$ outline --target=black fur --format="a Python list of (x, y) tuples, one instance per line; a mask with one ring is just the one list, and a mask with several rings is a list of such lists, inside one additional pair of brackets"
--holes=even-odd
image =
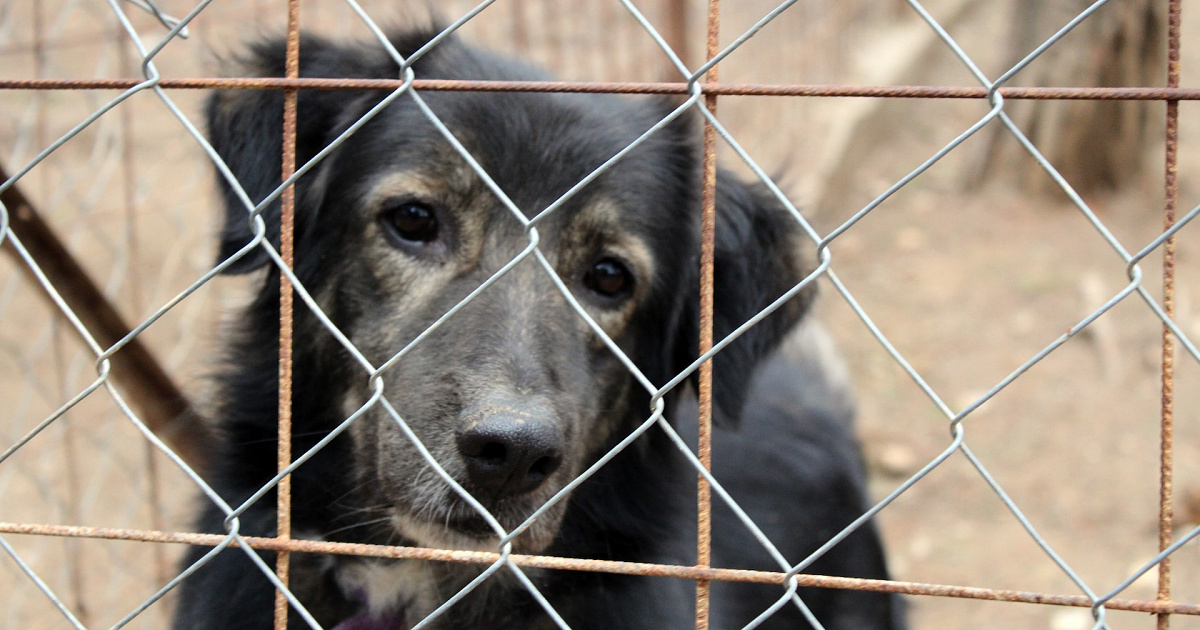
[[(527, 259), (385, 372), (386, 395), (448, 470), (510, 528), (649, 416), (650, 398), (565, 303), (540, 267)], [(297, 183), (297, 275), (332, 320), (378, 366), (526, 245), (520, 226), (405, 96), (400, 97)], [(695, 127), (686, 115), (653, 136), (538, 226), (541, 246), (561, 277), (651, 381), (660, 386), (690, 364), (698, 354), (699, 162)], [(804, 291), (717, 355), (714, 388), (721, 426), (715, 437), (715, 474), (792, 563), (801, 559), (864, 511), (863, 479), (848, 406), (815, 355), (778, 350), (807, 309), (812, 291)], [(671, 110), (671, 103), (591, 95), (426, 91), (422, 96), (525, 215), (534, 215)], [(435, 536), (487, 542), (456, 497), (417, 482), (429, 473), (387, 415), (375, 408), (293, 474), (293, 528), (297, 535), (338, 541), (418, 545), (421, 530), (394, 525), (393, 516), (427, 518)], [(517, 549), (574, 558), (695, 564), (695, 474), (662, 431), (654, 427), (518, 540)], [(232, 506), (243, 502), (274, 475), (276, 451), (278, 272), (260, 247), (231, 264), (232, 274), (267, 268), (258, 295), (229, 341), (217, 410), (223, 440), (211, 474), (211, 483)], [(747, 185), (722, 171), (718, 181), (715, 330), (718, 340), (799, 282), (810, 269), (795, 222), (761, 185)], [(694, 584), (688, 580), (529, 570), (535, 583), (573, 628), (686, 628), (694, 623)], [(498, 399), (563, 437), (562, 460), (535, 492), (489, 495), (470, 481), (452, 437), (463, 432), (470, 409)], [(296, 313), (293, 452), (303, 453), (369, 397), (366, 373), (303, 306)], [(255, 203), (279, 183), (283, 96), (271, 90), (215, 93), (208, 107), (210, 139)], [(240, 550), (226, 550), (182, 583), (176, 629), (270, 628), (273, 588)], [(522, 587), (503, 570), (437, 620), (437, 628), (543, 628), (552, 623)], [(291, 587), (327, 629), (364, 613), (348, 575), (361, 567), (354, 559), (295, 554)], [(303, 91), (299, 101), (298, 162), (304, 163), (385, 96), (385, 92)], [(827, 629), (890, 629), (902, 626), (897, 600), (889, 596), (851, 591), (806, 590), (801, 595)], [(540, 72), (477, 50), (451, 38), (414, 64), (418, 79), (544, 79)], [(399, 71), (380, 47), (302, 39), (301, 74), (312, 77), (393, 78)], [(408, 176), (397, 199), (417, 198), (438, 212), (439, 242), (423, 244), (387, 242), (375, 200), (386, 175)], [(878, 578), (888, 576), (877, 534), (867, 525), (820, 559), (808, 572)], [(449, 597), (479, 571), (478, 567), (429, 563), (421, 583), (405, 585), (389, 613), (417, 622), (429, 600)], [(719, 501), (714, 516), (714, 566), (775, 570), (779, 569)], [(715, 584), (714, 628), (740, 628), (783, 593), (778, 586)], [(619, 299), (591, 294), (583, 278), (589, 265), (615, 255), (631, 258), (635, 290)], [(223, 182), (227, 214), (219, 255), (225, 261), (252, 237), (244, 205)], [(276, 39), (258, 44), (243, 58), (241, 71), (264, 76), (283, 75), (284, 44)], [(243, 535), (273, 535), (275, 494), (267, 494), (240, 518)], [(695, 435), (695, 401), (686, 385), (668, 395), (668, 415), (684, 436)], [(808, 627), (795, 607), (789, 604), (762, 627)], [(392, 40), (408, 56), (432, 35), (405, 31)], [(209, 506), (199, 520), (201, 531), (224, 532), (222, 512)], [(264, 213), (271, 242), (278, 242), (278, 203)], [(443, 274), (434, 293), (421, 289), (426, 274)], [(602, 225), (604, 207), (615, 210), (616, 222)], [(191, 564), (208, 550), (194, 547), (184, 563)]]

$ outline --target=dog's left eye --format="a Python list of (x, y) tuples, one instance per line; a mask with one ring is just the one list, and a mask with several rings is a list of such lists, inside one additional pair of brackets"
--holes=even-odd
[(433, 209), (426, 205), (418, 202), (406, 201), (387, 208), (381, 217), (395, 235), (406, 241), (422, 243), (433, 241), (437, 238), (439, 230), (437, 217)]
[(628, 294), (632, 289), (635, 281), (632, 274), (624, 263), (614, 258), (602, 258), (593, 264), (584, 275), (583, 281), (585, 286), (601, 296), (612, 298), (621, 297)]

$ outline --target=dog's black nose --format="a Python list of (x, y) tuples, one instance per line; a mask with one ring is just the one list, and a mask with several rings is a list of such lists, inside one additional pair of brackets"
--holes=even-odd
[(552, 423), (506, 407), (489, 407), (474, 410), (466, 428), (456, 436), (458, 449), (463, 456), (469, 478), (473, 485), (498, 497), (523, 494), (538, 488), (562, 463), (564, 441), (560, 431)]

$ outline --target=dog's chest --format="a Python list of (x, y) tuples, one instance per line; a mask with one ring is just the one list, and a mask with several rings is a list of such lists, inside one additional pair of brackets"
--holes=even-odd
[(390, 561), (368, 560), (354, 560), (342, 564), (337, 569), (337, 582), (347, 596), (363, 605), (364, 611), (351, 620), (338, 626), (341, 630), (393, 630), (397, 627), (406, 628), (415, 620), (419, 620), (435, 609), (439, 602), (437, 580), (428, 563), (408, 560)]
[[(343, 560), (335, 570), (337, 583), (345, 595), (363, 606), (359, 613), (335, 626), (332, 630), (406, 630), (430, 615), (449, 598), (458, 593), (483, 571), (481, 566), (408, 560), (391, 561), (368, 559)], [(438, 628), (490, 627), (535, 630), (554, 627), (550, 619), (536, 605), (532, 611), (525, 604), (524, 589), (503, 570), (471, 590), (471, 594), (438, 617), (431, 627)], [(526, 569), (527, 574), (535, 581), (542, 577), (540, 570)]]

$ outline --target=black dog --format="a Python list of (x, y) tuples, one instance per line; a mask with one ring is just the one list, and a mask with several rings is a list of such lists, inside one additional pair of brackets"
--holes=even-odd
[[(441, 465), (509, 531), (649, 417), (651, 397), (562, 294), (545, 268), (531, 254), (382, 373), (385, 396)], [(297, 183), (297, 274), (324, 311), (373, 365), (380, 366), (529, 245), (523, 226), (406, 95), (386, 107)], [(668, 382), (697, 357), (700, 162), (695, 121), (684, 115), (663, 128), (538, 223), (539, 250), (574, 297), (655, 386)], [(715, 360), (715, 474), (790, 562), (801, 560), (864, 511), (863, 481), (849, 405), (802, 330), (792, 333), (812, 298), (805, 290), (728, 347)], [(294, 474), (294, 536), (324, 540), (496, 551), (498, 538), (486, 521), (438, 477), (382, 406), (377, 404)], [(531, 218), (671, 111), (673, 103), (597, 95), (426, 91), (422, 98), (519, 209)], [(696, 562), (695, 472), (661, 428), (653, 427), (514, 540), (515, 553), (690, 565)], [(223, 440), (212, 477), (215, 489), (236, 506), (273, 478), (276, 452), (278, 272), (260, 247), (236, 261), (230, 273), (269, 269), (229, 348), (218, 407)], [(474, 565), (297, 554), (292, 560), (291, 589), (326, 628), (406, 628), (423, 618), (483, 571)], [(812, 267), (796, 222), (766, 189), (719, 174), (714, 324), (718, 340), (796, 285)], [(572, 628), (685, 628), (694, 625), (695, 583), (679, 579), (529, 569), (530, 579)], [(293, 448), (303, 453), (371, 398), (367, 373), (308, 309), (297, 310)], [(279, 183), (283, 96), (276, 91), (217, 92), (208, 108), (211, 141), (253, 199), (261, 199)], [(270, 628), (273, 588), (241, 550), (229, 549), (198, 570), (182, 584), (175, 628)], [(546, 628), (554, 622), (510, 571), (500, 570), (432, 623), (437, 628)], [(297, 152), (302, 164), (384, 98), (387, 92), (305, 91), (300, 94)], [(858, 591), (802, 589), (799, 594), (826, 628), (882, 629), (902, 626), (894, 597)], [(311, 77), (396, 78), (399, 69), (378, 45), (344, 45), (310, 37), (300, 43), (302, 74)], [(543, 79), (541, 73), (450, 39), (415, 62), (417, 79)], [(714, 513), (714, 566), (778, 571), (777, 564), (719, 501)], [(880, 541), (868, 524), (819, 559), (807, 573), (886, 578)], [(741, 628), (785, 593), (780, 586), (714, 583), (713, 628)], [(245, 208), (226, 185), (227, 216), (220, 259), (233, 255), (252, 238)], [(253, 76), (283, 75), (284, 43), (270, 40), (253, 48), (240, 70)], [(695, 398), (686, 384), (667, 395), (667, 415), (683, 435), (695, 435)], [(240, 517), (242, 535), (273, 535), (275, 496), (269, 493)], [(790, 602), (763, 626), (772, 628), (810, 627)], [(391, 40), (407, 56), (431, 38), (431, 32), (405, 32)], [(223, 532), (223, 513), (210, 506), (200, 520), (202, 531)], [(268, 226), (277, 225), (278, 205), (266, 213)], [(194, 548), (188, 564), (207, 550)]]

